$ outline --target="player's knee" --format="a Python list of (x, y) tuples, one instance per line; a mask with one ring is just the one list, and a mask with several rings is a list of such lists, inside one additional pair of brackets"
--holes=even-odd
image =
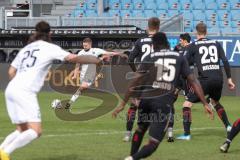
[(158, 140), (151, 138), (150, 138), (148, 143), (149, 147), (150, 145), (151, 147), (152, 152), (154, 152), (158, 147), (160, 143)]
[(139, 125), (137, 129), (135, 129), (139, 132), (144, 133), (146, 132), (148, 128), (147, 127), (143, 125)]
[(213, 106), (215, 106), (219, 104), (219, 102), (214, 100), (211, 98), (210, 101)]
[(188, 101), (186, 101), (183, 103), (183, 107), (186, 107), (191, 108), (192, 107), (192, 103)]

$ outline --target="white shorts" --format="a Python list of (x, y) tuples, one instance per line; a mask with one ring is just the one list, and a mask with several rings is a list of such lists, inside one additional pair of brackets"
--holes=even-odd
[(41, 122), (41, 115), (36, 93), (34, 93), (22, 90), (23, 89), (17, 89), (13, 87), (9, 86), (8, 86), (5, 92), (5, 96), (7, 108), (8, 113), (11, 120), (13, 124), (21, 124), (29, 122)]

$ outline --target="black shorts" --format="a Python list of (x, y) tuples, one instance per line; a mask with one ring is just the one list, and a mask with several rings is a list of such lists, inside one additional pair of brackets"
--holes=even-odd
[(141, 100), (138, 110), (138, 126), (141, 128), (149, 128), (149, 134), (152, 138), (161, 142), (165, 135), (166, 131), (166, 129), (168, 126), (169, 121), (170, 117), (170, 113), (172, 112), (173, 108), (173, 104), (174, 100), (170, 97), (168, 98), (172, 100), (167, 101), (166, 96), (165, 96), (161, 98), (151, 99), (145, 99)]
[[(204, 95), (207, 96), (212, 99), (216, 101), (219, 101), (221, 97), (223, 85), (223, 81), (219, 80), (199, 80), (204, 92)], [(193, 92), (189, 92), (187, 95), (187, 100), (193, 103), (199, 102), (200, 100), (197, 95)]]

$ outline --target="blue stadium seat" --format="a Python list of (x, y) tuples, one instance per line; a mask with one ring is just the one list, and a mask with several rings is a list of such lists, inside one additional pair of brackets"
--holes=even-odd
[(149, 18), (150, 17), (156, 17), (157, 16), (155, 11), (153, 10), (144, 10), (144, 16)]
[(121, 5), (121, 9), (124, 10), (129, 10), (133, 9), (133, 4), (131, 0), (122, 0)]
[(168, 17), (167, 12), (166, 10), (156, 10), (157, 17), (163, 18), (167, 18)]
[(218, 7), (218, 9), (222, 10), (221, 9), (225, 10), (228, 9), (226, 10), (230, 9), (230, 5), (228, 1), (227, 3), (227, 0), (216, 0)]
[(184, 22), (184, 26), (185, 30), (188, 29), (192, 29), (193, 27), (193, 21), (187, 20), (185, 18)]
[(97, 8), (97, 1), (95, 0), (91, 0), (87, 2), (87, 9), (96, 10)]
[(97, 10), (86, 10), (85, 13), (87, 17), (97, 17), (98, 15), (96, 11)]
[(231, 26), (234, 28), (240, 28), (240, 20), (236, 21), (238, 20), (234, 21), (232, 21)]
[(239, 10), (231, 10), (230, 13), (231, 11), (231, 16), (232, 20), (240, 20), (240, 17)]
[(132, 17), (132, 14), (130, 10), (121, 10), (120, 13), (121, 17), (126, 18)]
[(205, 0), (205, 4), (210, 4), (208, 3), (216, 2), (216, 0)]
[(228, 28), (221, 28), (221, 32), (224, 33), (232, 33), (233, 31), (234, 30), (230, 27), (226, 27)]
[(202, 10), (193, 10), (192, 13), (193, 11), (194, 20), (196, 21), (200, 21), (201, 20), (205, 21), (206, 18), (205, 17), (204, 11), (203, 13)]
[(193, 21), (193, 13), (190, 11), (184, 11), (183, 13), (184, 19), (186, 19), (192, 21)]
[(219, 26), (219, 21), (207, 21), (207, 27), (210, 28), (218, 28)]
[(218, 9), (217, 4), (216, 2), (209, 2), (211, 3), (206, 3), (206, 9), (209, 10), (217, 10)]
[(172, 17), (179, 14), (178, 10), (168, 10), (168, 17)]
[(109, 5), (110, 9), (117, 10), (121, 9), (121, 6), (119, 0), (109, 0)]
[(192, 28), (185, 28), (184, 31), (187, 32), (192, 32)]
[(218, 10), (217, 12), (219, 20), (222, 21), (227, 20), (231, 20), (231, 14), (228, 14), (230, 13), (226, 10)]
[(164, 2), (160, 3), (161, 2), (157, 3), (157, 9), (162, 10), (168, 9), (168, 3)]
[(191, 1), (189, 0), (184, 0), (180, 1), (180, 2), (182, 10), (192, 10), (193, 6)]
[(145, 4), (145, 9), (148, 10), (152, 10), (150, 9), (156, 10), (157, 8), (156, 3), (154, 3), (150, 1), (146, 3)]
[(175, 10), (180, 10), (181, 6), (179, 2), (177, 1), (179, 0), (168, 0), (168, 5), (169, 3), (168, 9)]
[(74, 17), (85, 17), (85, 11), (81, 10), (76, 10), (75, 8), (74, 12), (73, 10), (71, 16)]
[(144, 5), (145, 5), (143, 1), (141, 0), (135, 0), (133, 6), (135, 10), (143, 10), (144, 9)]
[(219, 33), (220, 31), (220, 29), (218, 28), (209, 28), (208, 31), (210, 33)]
[(233, 10), (239, 10), (240, 8), (240, 1), (238, 0), (230, 0), (230, 1), (231, 10), (235, 9)]
[(231, 22), (227, 21), (219, 21), (220, 23), (220, 27), (223, 28), (229, 27), (230, 29), (231, 25)]
[(76, 10), (86, 10), (87, 6), (86, 3), (82, 2), (81, 2), (77, 5)]
[(205, 10), (206, 19), (209, 21), (212, 20), (218, 20), (218, 16), (216, 12), (214, 11), (216, 10)]
[(198, 10), (205, 10), (206, 6), (204, 5), (206, 4), (201, 1), (194, 1), (192, 2), (193, 4), (193, 9)]
[(135, 17), (144, 17), (143, 11), (141, 10), (132, 10), (132, 16)]
[(109, 10), (108, 15), (110, 17), (119, 17), (120, 15), (120, 11), (118, 10)]

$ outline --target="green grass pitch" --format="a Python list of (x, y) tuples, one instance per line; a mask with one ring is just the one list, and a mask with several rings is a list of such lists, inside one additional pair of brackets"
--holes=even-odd
[[(68, 95), (63, 95), (52, 92), (50, 93), (44, 92), (39, 93), (39, 100), (41, 108), (43, 124), (43, 133), (42, 137), (24, 148), (16, 150), (11, 156), (12, 160), (122, 160), (128, 155), (130, 148), (130, 143), (121, 142), (125, 128), (125, 123), (124, 118), (120, 118), (113, 120), (110, 113), (99, 118), (85, 122), (68, 122), (60, 120), (56, 117), (54, 112), (50, 107), (51, 101), (56, 98), (65, 99), (71, 97)], [(165, 138), (158, 149), (148, 160), (236, 160), (240, 159), (240, 135), (236, 138), (232, 144), (228, 154), (223, 154), (219, 152), (219, 146), (224, 142), (226, 134), (222, 124), (216, 115), (212, 122), (204, 113), (201, 104), (195, 104), (193, 110), (192, 139), (191, 141), (176, 141), (173, 143), (167, 143)], [(10, 122), (6, 110), (3, 92), (0, 92), (0, 141), (2, 141), (5, 136), (15, 128)], [(223, 97), (221, 101), (225, 108), (229, 116), (231, 123), (240, 117), (240, 110), (239, 105), (240, 101), (239, 97)], [(73, 112), (83, 112), (95, 107), (99, 101), (84, 97), (79, 99), (77, 103), (73, 107)], [(182, 132), (181, 107), (183, 100), (181, 96), (175, 105), (177, 115), (175, 125), (175, 135), (181, 134)], [(148, 135), (144, 136), (146, 142)], [(120, 117), (124, 117), (123, 113)]]

